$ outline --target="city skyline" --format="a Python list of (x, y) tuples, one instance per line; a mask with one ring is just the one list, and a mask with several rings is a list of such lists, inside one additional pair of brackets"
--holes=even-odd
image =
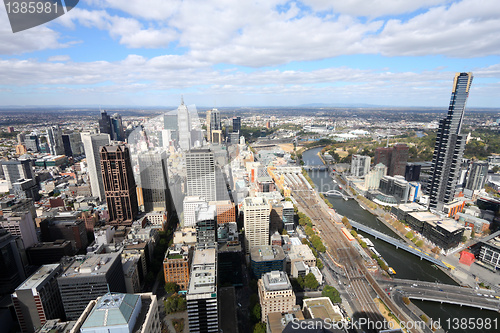
[(143, 1), (141, 5), (108, 0), (83, 2), (65, 15), (47, 24), (15, 34), (9, 28), (5, 10), (0, 10), (0, 66), (1, 72), (0, 97), (4, 105), (115, 105), (148, 106), (176, 105), (182, 93), (187, 102), (211, 107), (238, 106), (293, 106), (317, 103), (332, 105), (352, 104), (389, 106), (446, 107), (449, 83), (455, 72), (475, 72), (475, 81), (469, 103), (469, 107), (497, 107), (500, 70), (497, 30), (500, 26), (500, 11), (493, 0), (483, 0), (480, 5), (471, 0), (431, 0), (402, 3), (395, 1), (374, 2), (350, 1), (289, 1), (243, 2), (230, 6), (218, 0), (209, 1), (201, 5), (192, 1)]

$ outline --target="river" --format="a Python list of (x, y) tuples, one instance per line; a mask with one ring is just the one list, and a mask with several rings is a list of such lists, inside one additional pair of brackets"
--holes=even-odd
[[(449, 332), (463, 333), (470, 332), (489, 332), (500, 331), (500, 315), (492, 311), (429, 302), (414, 301), (414, 303), (435, 320), (440, 320), (443, 327)], [(456, 284), (450, 277), (440, 270), (434, 267), (430, 262), (423, 260), (403, 250), (398, 250), (392, 245), (361, 232), (363, 236), (369, 238), (373, 243), (377, 250), (387, 262), (396, 272), (396, 278), (409, 279), (442, 283), (456, 285)], [(337, 213), (344, 216), (394, 237), (399, 238), (394, 232), (382, 223), (378, 221), (374, 215), (360, 207), (358, 203), (353, 199), (345, 200), (343, 198), (329, 197), (328, 199), (332, 204)], [(454, 318), (464, 318), (476, 318), (479, 320), (488, 318), (497, 319), (498, 330), (480, 330), (460, 329), (460, 324), (455, 330), (454, 327), (447, 328), (446, 323), (453, 323)], [(338, 189), (338, 185), (334, 183), (332, 179), (327, 171), (321, 171), (316, 170), (309, 171), (309, 175), (319, 191), (324, 192), (329, 190)], [(306, 151), (302, 154), (305, 165), (321, 165), (323, 164), (317, 153), (323, 148), (314, 148)]]

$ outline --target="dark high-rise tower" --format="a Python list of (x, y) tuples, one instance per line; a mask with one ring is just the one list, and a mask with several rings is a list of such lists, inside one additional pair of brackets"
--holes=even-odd
[(149, 151), (149, 152), (138, 154), (138, 161), (140, 169), (140, 176), (145, 212), (170, 210), (170, 193), (168, 187), (168, 178), (167, 155), (165, 152)]
[(101, 112), (101, 119), (99, 119), (99, 129), (100, 133), (105, 134), (110, 134), (111, 136), (112, 132), (111, 118), (104, 110), (102, 111)]
[(101, 157), (101, 169), (104, 188), (109, 215), (109, 225), (121, 225), (130, 226), (137, 215), (138, 211), (138, 205), (135, 180), (134, 179), (129, 150), (125, 145), (117, 145), (113, 146), (103, 146), (100, 151)]
[(431, 176), (428, 187), (429, 197), (429, 209), (442, 210), (444, 204), (453, 200), (460, 169), (460, 164), (463, 154), (465, 148), (466, 138), (460, 134), (465, 107), (473, 77), (471, 73), (457, 73), (454, 80), (450, 104), (447, 116), (440, 121), (435, 146), (431, 170)]

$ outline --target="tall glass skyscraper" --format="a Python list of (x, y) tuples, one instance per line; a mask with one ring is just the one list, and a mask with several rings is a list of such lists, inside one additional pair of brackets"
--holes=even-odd
[(428, 187), (429, 199), (429, 208), (440, 211), (445, 203), (451, 202), (454, 198), (455, 190), (459, 175), (461, 161), (465, 147), (466, 142), (466, 138), (460, 134), (465, 107), (473, 77), (471, 73), (457, 73), (455, 76), (449, 109), (446, 117), (439, 122), (439, 127), (436, 140), (431, 170), (431, 176)]

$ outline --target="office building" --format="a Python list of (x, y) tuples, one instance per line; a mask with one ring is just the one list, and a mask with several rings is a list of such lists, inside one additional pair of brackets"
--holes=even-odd
[(126, 289), (120, 253), (109, 253), (107, 254), (98, 254), (87, 256), (76, 257), (73, 263), (67, 267), (65, 271), (58, 277), (58, 283), (64, 309), (67, 320), (77, 320), (90, 302), (103, 295), (109, 291), (114, 292), (125, 292)]
[(105, 110), (101, 110), (100, 116), (102, 117), (98, 120), (99, 126), (99, 133), (103, 134), (107, 134), (111, 136), (111, 119), (110, 117)]
[(488, 162), (478, 161), (474, 161), (471, 165), (466, 180), (465, 189), (473, 191), (477, 191), (482, 189), (485, 185), (488, 174)]
[(55, 156), (60, 155), (64, 155), (64, 146), (62, 136), (62, 131), (58, 125), (54, 126), (52, 126), (48, 128), (46, 132), (47, 140), (48, 145), (50, 150), (50, 154)]
[(219, 201), (210, 201), (208, 205), (212, 205), (216, 207), (216, 216), (217, 224), (222, 224), (227, 223), (236, 222), (236, 209), (234, 203), (229, 200), (221, 200)]
[(216, 177), (214, 155), (215, 154), (208, 149), (194, 149), (186, 153), (187, 191), (187, 196), (199, 196), (208, 201), (216, 201)]
[(25, 144), (27, 150), (32, 152), (35, 153), (40, 151), (40, 144), (38, 135), (34, 133), (30, 133), (32, 134), (26, 136), (24, 140), (24, 144)]
[(280, 313), (285, 313), (292, 310), (296, 304), (296, 297), (288, 277), (283, 271), (273, 271), (272, 272), (266, 273), (258, 281), (258, 290), (261, 309), (261, 319), (263, 322), (267, 322), (267, 317), (269, 313), (277, 312)]
[(429, 203), (429, 208), (439, 211), (442, 209), (444, 204), (453, 200), (460, 170), (460, 164), (465, 147), (465, 137), (460, 134), (461, 128), (466, 102), (473, 77), (471, 73), (457, 73), (454, 80), (451, 99), (447, 115), (446, 117), (440, 120), (436, 140), (432, 164), (431, 178), (428, 183)]
[(83, 154), (84, 154), (84, 149), (83, 144), (81, 138), (81, 133), (77, 132), (73, 132), (73, 133), (68, 134), (71, 151), (74, 157), (75, 156), (79, 156)]
[(138, 205), (136, 187), (128, 147), (124, 145), (117, 145), (113, 146), (105, 146), (101, 148), (101, 168), (104, 188), (109, 215), (109, 225), (117, 225), (130, 226), (138, 213)]
[(190, 262), (192, 258), (192, 253), (190, 253), (190, 246), (186, 246), (182, 244), (175, 244), (167, 250), (164, 259), (163, 264), (165, 283), (175, 283), (180, 286), (180, 290), (187, 290), (189, 282), (189, 276)]
[(29, 248), (26, 249), (26, 253), (28, 258), (29, 265), (37, 266), (51, 264), (56, 263), (60, 261), (62, 257), (67, 256), (72, 256), (74, 253), (73, 247), (71, 241), (62, 239), (52, 242), (44, 242), (38, 243)]
[(10, 233), (14, 236), (20, 237), (22, 241), (25, 248), (31, 247), (38, 242), (38, 240), (35, 227), (35, 223), (32, 216), (30, 212), (16, 212), (7, 214), (0, 216), (0, 226)]
[(122, 116), (117, 113), (116, 113), (111, 116), (110, 120), (111, 128), (111, 139), (117, 141), (123, 141), (125, 140), (124, 133), (125, 135), (122, 120)]
[(352, 154), (351, 169), (351, 175), (355, 177), (362, 177), (366, 175), (370, 170), (370, 166), (371, 158), (368, 156), (358, 155), (354, 154), (353, 156)]
[(283, 227), (288, 233), (293, 232), (295, 228), (294, 217), (294, 210), (293, 203), (289, 201), (286, 201), (282, 203), (283, 207), (283, 216), (282, 214)]
[(383, 177), (387, 175), (387, 172), (388, 168), (382, 163), (378, 163), (380, 164), (375, 165), (375, 167), (365, 175), (364, 186), (367, 190), (375, 190), (379, 188), (380, 186), (380, 181)]
[(99, 134), (81, 133), (81, 140), (83, 144), (88, 168), (88, 173), (90, 180), (91, 189), (93, 197), (99, 197), (100, 202), (101, 201), (105, 200), (105, 196), (103, 184), (101, 166), (100, 159), (100, 155), (101, 147), (105, 146), (110, 144), (110, 138), (109, 134)]
[(410, 181), (418, 181), (420, 178), (421, 164), (413, 163), (408, 163), (406, 164), (405, 173), (405, 180)]
[(375, 165), (381, 163), (385, 165), (388, 169), (387, 174), (391, 176), (400, 175), (404, 177), (405, 173), (408, 156), (409, 147), (405, 144), (396, 144), (391, 147), (380, 147), (375, 150)]
[(161, 333), (162, 328), (158, 307), (157, 296), (151, 293), (133, 294), (111, 293), (107, 293), (89, 303), (84, 312), (75, 325), (75, 331), (83, 333), (100, 333), (104, 332), (111, 333), (121, 333), (125, 332), (136, 333)]
[(206, 205), (206, 201), (202, 197), (198, 196), (185, 196), (183, 202), (183, 227), (195, 227), (197, 219), (196, 216), (196, 212), (201, 205)]
[(210, 332), (219, 333), (218, 316), (217, 291), (217, 260), (216, 249), (195, 250), (192, 262), (191, 275), (188, 290), (186, 295), (189, 327), (189, 332), (195, 333), (200, 332)]
[(64, 150), (64, 155), (68, 157), (72, 157), (73, 155), (71, 147), (70, 138), (69, 134), (63, 134), (62, 137), (63, 146)]
[(261, 197), (249, 197), (244, 199), (243, 206), (245, 238), (245, 243), (246, 253), (250, 254), (252, 247), (257, 246), (269, 245), (270, 209), (270, 205), (267, 198)]
[[(232, 118), (232, 133), (241, 131), (241, 117), (237, 116), (236, 116)], [(233, 142), (236, 143), (237, 143), (237, 141)]]
[(409, 200), (410, 190), (410, 184), (405, 180), (403, 176), (393, 176), (395, 177), (387, 176), (383, 176), (380, 182), (380, 192), (381, 192), (387, 195), (395, 198), (397, 203), (401, 203), (401, 202), (405, 203)]
[(216, 211), (216, 207), (212, 205), (204, 204), (206, 205), (199, 206), (196, 212), (196, 216), (197, 220), (196, 222), (197, 244), (197, 249), (217, 248), (217, 228)]
[(260, 280), (263, 274), (268, 273), (272, 271), (285, 271), (285, 263), (286, 257), (282, 247), (277, 245), (266, 245), (264, 246), (257, 246), (252, 248), (250, 253), (251, 259), (251, 265), (253, 276)]
[(39, 223), (41, 234), (41, 238), (42, 242), (54, 242), (60, 240), (67, 240), (71, 242), (74, 251), (84, 251), (88, 245), (87, 230), (84, 219), (80, 219), (81, 212), (72, 211), (62, 213), (54, 217), (50, 217), (46, 218)]
[(170, 205), (168, 183), (168, 173), (167, 154), (164, 152), (149, 151), (138, 155), (138, 160), (140, 171), (140, 176), (143, 199), (144, 209), (145, 212), (158, 211), (171, 211)]
[(211, 142), (220, 143), (222, 134), (221, 130), (222, 130), (220, 111), (214, 108), (215, 109), (209, 110), (208, 110), (206, 114), (206, 118), (207, 134), (208, 142)]
[(485, 263), (492, 266), (494, 269), (499, 270), (500, 268), (500, 237), (498, 231), (482, 239), (480, 243), (481, 247), (479, 257), (480, 260)]
[(178, 130), (179, 146), (182, 150), (187, 151), (191, 148), (191, 121), (189, 111), (187, 107), (184, 102), (182, 98), (181, 103), (177, 110)]
[(30, 333), (34, 332), (46, 323), (47, 320), (58, 319), (64, 317), (64, 312), (57, 282), (57, 278), (63, 271), (61, 264), (43, 265), (32, 275), (20, 285), (19, 285), (11, 296), (18, 321), (22, 332), (25, 333)]
[(0, 295), (5, 295), (10, 293), (26, 278), (24, 268), (25, 265), (22, 260), (21, 254), (24, 249), (21, 239), (12, 235), (4, 229), (0, 227)]
[(7, 161), (2, 161), (2, 167), (4, 175), (8, 185), (9, 190), (13, 188), (13, 184), (17, 182), (18, 180), (22, 179), (26, 180), (30, 179), (34, 180), (35, 179), (31, 163), (29, 160), (9, 160)]

